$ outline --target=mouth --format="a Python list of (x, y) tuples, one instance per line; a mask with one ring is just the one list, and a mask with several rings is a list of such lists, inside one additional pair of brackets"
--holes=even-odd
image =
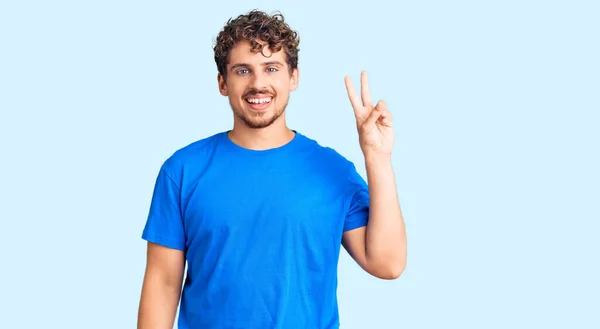
[(264, 110), (269, 107), (274, 97), (270, 96), (261, 96), (255, 95), (257, 96), (251, 96), (244, 98), (244, 99), (251, 109), (256, 111), (260, 111)]

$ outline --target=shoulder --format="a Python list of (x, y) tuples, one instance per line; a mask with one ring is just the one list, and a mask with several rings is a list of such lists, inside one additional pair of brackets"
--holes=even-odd
[(353, 162), (336, 150), (334, 147), (325, 145), (312, 138), (302, 135), (308, 150), (311, 156), (311, 158), (318, 162), (319, 166), (332, 170), (345, 175), (349, 171), (353, 171), (355, 167)]
[(177, 149), (170, 154), (164, 161), (160, 169), (169, 175), (176, 176), (180, 175), (184, 168), (193, 165), (197, 165), (203, 163), (214, 151), (218, 146), (223, 136), (227, 132), (219, 132), (209, 136), (196, 140)]
[(305, 153), (309, 156), (303, 157), (306, 161), (301, 164), (306, 165), (311, 176), (318, 178), (319, 181), (326, 183), (329, 188), (344, 194), (345, 197), (350, 197), (354, 195), (357, 190), (366, 190), (366, 182), (358, 172), (354, 163), (347, 157), (331, 146), (323, 145), (315, 140), (305, 137), (308, 143), (310, 151)]

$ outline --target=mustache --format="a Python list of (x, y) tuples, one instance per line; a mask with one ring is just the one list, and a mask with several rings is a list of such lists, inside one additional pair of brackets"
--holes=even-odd
[(260, 94), (263, 95), (267, 95), (272, 96), (275, 94), (265, 89), (263, 90), (251, 89), (251, 90), (247, 92), (244, 96), (245, 98), (251, 96)]

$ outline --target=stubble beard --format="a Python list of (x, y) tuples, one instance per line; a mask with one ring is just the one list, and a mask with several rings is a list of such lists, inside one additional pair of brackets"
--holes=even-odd
[(268, 127), (274, 123), (285, 111), (287, 104), (283, 104), (285, 105), (279, 109), (275, 109), (275, 112), (269, 118), (268, 116), (270, 111), (264, 112), (260, 112), (255, 114), (249, 113), (245, 113), (240, 110), (236, 110), (232, 107), (235, 116), (241, 120), (244, 124), (250, 128), (255, 129), (260, 129)]

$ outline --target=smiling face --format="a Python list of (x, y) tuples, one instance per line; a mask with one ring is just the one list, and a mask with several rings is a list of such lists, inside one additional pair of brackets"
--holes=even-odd
[(219, 73), (218, 78), (220, 93), (229, 98), (229, 102), (236, 118), (248, 127), (256, 129), (268, 127), (281, 117), (283, 120), (283, 114), (288, 103), (290, 92), (296, 89), (298, 84), (298, 69), (294, 69), (291, 73), (283, 50), (272, 53), (265, 43), (262, 52), (252, 52), (250, 42), (240, 41), (231, 50), (226, 68), (226, 78)]

